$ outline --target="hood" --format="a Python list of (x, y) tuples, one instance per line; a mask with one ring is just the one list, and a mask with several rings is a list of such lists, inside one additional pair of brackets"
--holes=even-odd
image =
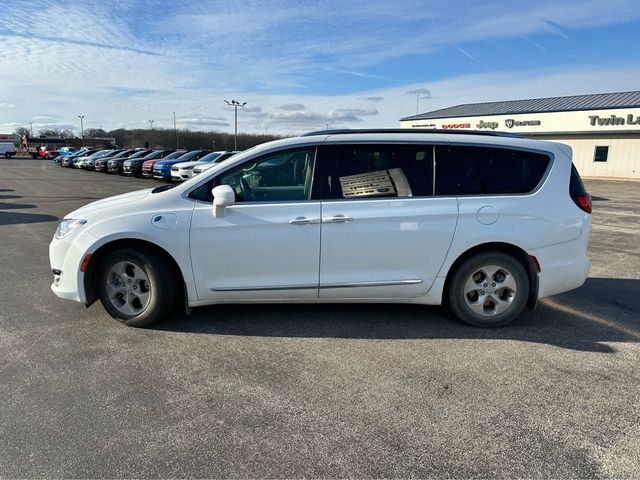
[(200, 165), (208, 164), (210, 162), (202, 161), (188, 161), (186, 162), (182, 162), (177, 165), (181, 168), (186, 167), (192, 167)]
[(127, 204), (127, 209), (133, 203), (140, 201), (149, 196), (153, 188), (142, 190), (127, 193), (107, 198), (90, 203), (66, 215), (65, 218), (78, 218), (90, 220), (91, 219), (86, 217), (92, 217), (99, 211), (109, 208)]

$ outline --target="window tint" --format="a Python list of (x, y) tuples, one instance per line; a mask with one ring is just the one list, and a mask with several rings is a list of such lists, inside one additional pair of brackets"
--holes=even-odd
[(595, 148), (594, 157), (594, 161), (597, 162), (607, 162), (608, 156), (608, 146), (596, 146)]
[(220, 185), (229, 185), (234, 189), (237, 203), (246, 202), (268, 202), (308, 200), (310, 196), (313, 172), (315, 149), (311, 148), (305, 148), (280, 152), (262, 157), (242, 164), (222, 173), (192, 192), (190, 197), (195, 199), (209, 202), (213, 200), (211, 193), (212, 187)]
[(377, 197), (406, 197), (431, 195), (433, 188), (433, 145), (423, 145), (389, 144), (383, 145), (363, 144), (321, 145), (318, 150), (318, 164), (315, 177), (313, 198), (332, 199), (351, 199)]
[(588, 194), (580, 176), (577, 170), (573, 164), (572, 165), (570, 180), (570, 195), (574, 198), (578, 196), (583, 196)]
[(534, 190), (542, 178), (550, 161), (549, 156), (543, 154), (506, 149), (482, 147), (450, 146), (439, 146), (436, 150), (436, 195), (460, 195), (526, 193)]

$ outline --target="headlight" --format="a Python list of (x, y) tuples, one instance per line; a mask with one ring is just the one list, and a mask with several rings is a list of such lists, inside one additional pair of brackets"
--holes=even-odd
[(71, 232), (87, 223), (87, 221), (82, 219), (64, 219), (59, 225), (55, 233), (55, 238), (60, 239), (70, 234)]

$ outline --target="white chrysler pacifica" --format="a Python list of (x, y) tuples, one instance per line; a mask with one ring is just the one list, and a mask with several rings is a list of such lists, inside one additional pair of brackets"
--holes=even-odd
[(387, 302), (437, 305), (445, 302), (459, 319), (474, 326), (499, 326), (513, 321), (526, 306), (533, 308), (538, 299), (579, 287), (585, 281), (589, 268), (587, 248), (591, 227), (591, 201), (572, 162), (570, 148), (562, 144), (522, 139), (505, 134), (455, 133), (419, 130), (343, 130), (318, 132), (260, 145), (237, 155), (182, 184), (162, 186), (96, 201), (69, 214), (60, 224), (50, 245), (50, 260), (54, 276), (52, 289), (57, 296), (91, 305), (98, 298), (113, 317), (131, 326), (148, 326), (185, 301), (187, 308), (220, 303), (315, 302)]

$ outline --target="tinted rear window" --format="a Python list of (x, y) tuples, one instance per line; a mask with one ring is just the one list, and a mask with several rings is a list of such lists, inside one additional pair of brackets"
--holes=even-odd
[(550, 162), (550, 157), (544, 154), (507, 149), (482, 147), (460, 146), (439, 146), (436, 150), (436, 166), (435, 195), (442, 195), (515, 194), (532, 192), (540, 182)]
[(578, 196), (583, 196), (588, 194), (580, 176), (577, 170), (573, 164), (572, 167), (570, 181), (570, 185), (569, 189), (570, 191), (570, 195), (574, 198)]

